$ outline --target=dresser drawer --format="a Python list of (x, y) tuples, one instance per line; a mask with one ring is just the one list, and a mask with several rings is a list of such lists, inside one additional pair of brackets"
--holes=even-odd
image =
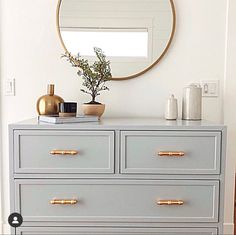
[(76, 173), (114, 173), (114, 131), (40, 131), (42, 130), (34, 131), (14, 131), (14, 167), (15, 173), (69, 173), (67, 174)]
[(121, 173), (134, 174), (142, 173), (143, 174), (220, 174), (221, 135), (221, 132), (178, 131), (121, 131)]
[(144, 235), (199, 235), (217, 235), (217, 229), (215, 228), (97, 228), (85, 228), (69, 227), (63, 228), (65, 227), (60, 227), (60, 229), (51, 227), (45, 227), (39, 228), (41, 227), (27, 228), (22, 228), (22, 227), (17, 230), (21, 230), (17, 233), (20, 235), (76, 235), (74, 234), (83, 235), (117, 235), (115, 234), (122, 235), (137, 235), (135, 234)]
[[(103, 222), (182, 222), (218, 222), (218, 207), (219, 185), (219, 181), (181, 180), (156, 180), (149, 181), (141, 180), (15, 180), (16, 200), (16, 211), (20, 212), (24, 218), (24, 222), (41, 221), (59, 221), (64, 222), (69, 221), (92, 222), (90, 223)], [(172, 203), (172, 205), (167, 204)]]

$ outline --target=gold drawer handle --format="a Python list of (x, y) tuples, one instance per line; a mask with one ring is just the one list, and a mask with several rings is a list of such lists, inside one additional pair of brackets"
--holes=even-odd
[(182, 157), (186, 154), (182, 151), (161, 151), (157, 153), (159, 154), (158, 155), (162, 157)]
[(50, 204), (55, 205), (74, 205), (78, 203), (78, 200), (74, 199), (54, 199), (50, 201)]
[(184, 201), (180, 200), (158, 200), (157, 203), (159, 205), (175, 205), (179, 206), (184, 204)]
[(79, 152), (75, 150), (53, 150), (49, 152), (51, 153), (49, 154), (54, 155), (77, 155)]

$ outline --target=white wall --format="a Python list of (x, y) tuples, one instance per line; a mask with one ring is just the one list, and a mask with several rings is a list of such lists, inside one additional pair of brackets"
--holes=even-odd
[[(162, 117), (166, 98), (173, 92), (180, 100), (183, 87), (190, 83), (205, 79), (219, 79), (223, 89), (225, 70), (224, 65), (226, 38), (226, 28), (227, 0), (175, 0), (177, 13), (177, 32), (169, 52), (160, 64), (155, 68), (141, 77), (129, 81), (115, 82), (110, 83), (110, 92), (104, 93), (99, 100), (107, 105), (106, 117), (116, 116)], [(2, 96), (3, 120), (3, 167), (4, 180), (3, 184), (4, 190), (4, 213), (5, 223), (9, 210), (8, 162), (8, 153), (7, 124), (19, 120), (36, 116), (35, 104), (38, 97), (45, 93), (47, 83), (52, 82), (56, 83), (56, 92), (67, 100), (77, 101), (81, 104), (90, 98), (80, 92), (81, 82), (76, 75), (76, 71), (59, 57), (63, 51), (57, 36), (55, 22), (56, 0), (2, 0), (2, 6), (1, 10), (3, 20), (2, 47), (2, 68), (1, 73), (3, 80), (10, 78), (16, 78), (16, 97), (10, 97)], [(222, 88), (220, 98), (212, 98), (204, 99), (203, 115), (206, 120), (221, 121), (222, 117)], [(226, 216), (226, 223), (231, 223), (230, 217)]]

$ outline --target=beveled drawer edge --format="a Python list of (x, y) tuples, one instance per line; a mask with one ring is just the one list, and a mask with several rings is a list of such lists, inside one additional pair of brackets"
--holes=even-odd
[[(174, 131), (170, 130), (166, 131), (146, 131), (134, 130), (130, 131), (124, 130), (126, 131), (120, 131), (120, 165), (119, 172), (122, 174), (146, 174), (152, 175), (156, 174), (169, 175), (221, 175), (221, 165), (222, 133), (221, 131), (208, 131), (200, 130), (202, 131), (180, 130)], [(149, 137), (159, 136), (170, 137), (177, 136), (175, 137), (182, 136), (186, 136), (191, 136), (196, 137), (204, 136), (215, 137), (215, 155), (214, 168), (210, 169), (177, 169), (169, 168), (171, 169), (165, 168), (166, 169), (160, 168), (127, 168), (126, 163), (127, 158), (126, 153), (126, 137), (131, 136), (145, 136)]]
[[(66, 180), (59, 180), (37, 179), (39, 180), (31, 179), (26, 180), (15, 180), (15, 194), (16, 202), (15, 200), (16, 211), (21, 212), (21, 205), (20, 201), (21, 195), (21, 184), (32, 185), (32, 184), (41, 185), (51, 185), (67, 185), (82, 184), (87, 185), (91, 184), (102, 185), (123, 185), (121, 184), (128, 185), (163, 185), (178, 186), (178, 182), (180, 186), (186, 185), (193, 186), (212, 186), (214, 190), (212, 196), (215, 198), (212, 201), (214, 210), (213, 211), (212, 217), (206, 217), (196, 220), (197, 217), (189, 217), (173, 218), (169, 217), (167, 222), (175, 222), (180, 223), (184, 221), (187, 223), (208, 223), (206, 222), (217, 223), (219, 220), (219, 214), (218, 216), (219, 208), (218, 202), (219, 200), (219, 181), (213, 180), (208, 181), (204, 180), (182, 180), (176, 182), (175, 180), (111, 180), (72, 180), (74, 179)], [(85, 222), (89, 224), (94, 223), (108, 222), (109, 223), (126, 223), (127, 221), (130, 223), (162, 223), (166, 222), (167, 218), (148, 216), (150, 217), (134, 216), (129, 217), (125, 216), (102, 216), (98, 218), (95, 216), (78, 216), (69, 218), (67, 217), (59, 216), (66, 222)], [(24, 216), (25, 220), (25, 223), (29, 222), (33, 222), (48, 221), (54, 222), (58, 221), (58, 217), (38, 216), (37, 218)]]
[[(13, 158), (14, 170), (14, 174), (51, 174), (107, 174), (114, 174), (115, 172), (115, 130), (93, 130), (89, 131), (81, 130), (83, 131), (78, 130), (73, 132), (66, 130), (52, 130), (47, 130), (14, 130), (13, 139), (14, 143), (13, 147)], [(68, 134), (66, 136), (73, 136), (82, 135), (86, 136), (93, 133), (97, 135), (109, 136), (109, 168), (73, 168), (76, 171), (72, 172), (71, 168), (65, 169), (42, 168), (36, 169), (38, 168), (22, 169), (20, 166), (20, 156), (17, 155), (20, 153), (20, 143), (19, 139), (22, 132), (26, 135), (43, 136), (47, 133), (48, 137), (51, 133), (58, 135), (56, 136), (61, 136), (61, 134)]]

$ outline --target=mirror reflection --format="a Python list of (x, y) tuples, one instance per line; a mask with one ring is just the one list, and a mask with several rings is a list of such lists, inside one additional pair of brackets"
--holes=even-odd
[(75, 55), (79, 54), (92, 62), (95, 58), (93, 48), (96, 47), (102, 48), (108, 58), (111, 62), (112, 73), (115, 79), (126, 79), (138, 76), (146, 71), (156, 64), (160, 60), (167, 50), (171, 42), (174, 33), (175, 23), (175, 19), (174, 6), (172, 0), (60, 0), (58, 11), (58, 24), (60, 36), (65, 49)]

